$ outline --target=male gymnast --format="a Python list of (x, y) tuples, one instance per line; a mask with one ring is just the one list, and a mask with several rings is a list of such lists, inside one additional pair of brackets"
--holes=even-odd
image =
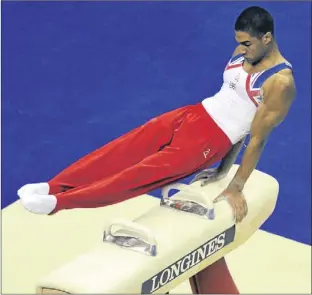
[[(227, 187), (214, 201), (225, 197), (232, 207), (236, 222), (241, 222), (246, 215), (248, 210), (243, 193), (244, 185), (255, 168), (270, 134), (287, 116), (296, 94), (295, 84), (291, 64), (282, 56), (274, 35), (274, 22), (272, 17), (265, 9), (252, 5), (240, 13), (235, 24), (235, 38), (239, 45), (234, 51), (223, 72), (223, 84), (217, 93), (193, 105), (188, 105), (165, 113), (103, 146), (78, 160), (53, 178), (46, 182), (25, 185), (18, 190), (18, 195), (24, 208), (33, 213), (50, 215), (64, 209), (83, 208), (92, 208), (111, 205), (147, 193), (154, 189), (159, 188), (199, 171), (193, 181), (202, 181), (202, 185), (218, 180), (226, 176), (241, 150), (247, 135), (250, 137), (237, 172)], [(210, 293), (239, 293), (227, 270), (225, 260), (221, 259), (191, 278), (192, 291), (197, 294)], [(219, 161), (221, 162), (217, 168), (206, 169)]]

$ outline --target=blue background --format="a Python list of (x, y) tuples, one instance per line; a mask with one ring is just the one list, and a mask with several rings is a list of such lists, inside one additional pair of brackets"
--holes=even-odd
[[(258, 168), (276, 177), (280, 183), (280, 195), (275, 214), (264, 224), (263, 229), (311, 245), (311, 168), (311, 55), (311, 3), (305, 2), (250, 2), (132, 2), (63, 2), (2, 2), (2, 209), (17, 199), (16, 190), (25, 183), (45, 181), (82, 156), (135, 127), (154, 116), (186, 104), (192, 104), (214, 94), (220, 87), (222, 80), (222, 71), (236, 45), (234, 37), (234, 21), (242, 9), (254, 4), (266, 8), (273, 14), (276, 24), (276, 37), (282, 54), (293, 64), (297, 86), (297, 98), (287, 120), (274, 132), (265, 149)], [(157, 197), (160, 191), (153, 191)]]

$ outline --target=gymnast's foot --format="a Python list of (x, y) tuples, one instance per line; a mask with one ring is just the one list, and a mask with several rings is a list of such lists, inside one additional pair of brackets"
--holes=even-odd
[(34, 194), (24, 194), (20, 197), (20, 201), (26, 210), (32, 213), (39, 214), (45, 214), (47, 215), (51, 213), (55, 208), (57, 203), (57, 199), (54, 195)]
[(40, 183), (33, 183), (27, 184), (21, 187), (17, 192), (17, 193), (20, 198), (24, 195), (30, 195), (35, 194), (44, 195), (48, 195), (49, 193), (50, 188), (48, 183), (44, 182)]

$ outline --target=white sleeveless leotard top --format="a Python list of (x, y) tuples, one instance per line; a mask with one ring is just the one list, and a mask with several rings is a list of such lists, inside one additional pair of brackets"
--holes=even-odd
[(226, 67), (223, 74), (223, 84), (220, 90), (214, 96), (206, 98), (201, 103), (212, 118), (228, 137), (233, 145), (244, 137), (249, 134), (252, 122), (262, 98), (260, 92), (261, 87), (266, 80), (274, 74), (286, 68), (292, 69), (292, 66), (288, 63), (282, 63), (260, 72), (252, 74), (248, 74), (243, 68), (244, 57), (240, 54), (231, 58)]

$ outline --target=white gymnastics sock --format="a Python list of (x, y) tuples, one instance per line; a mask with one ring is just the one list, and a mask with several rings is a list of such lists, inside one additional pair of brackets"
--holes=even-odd
[(45, 195), (49, 194), (49, 192), (50, 188), (48, 183), (47, 182), (43, 182), (41, 183), (33, 183), (27, 184), (21, 187), (17, 192), (18, 196), (20, 197), (25, 194), (29, 195), (34, 194), (40, 194)]
[(20, 200), (25, 209), (32, 213), (39, 214), (48, 214), (52, 212), (55, 208), (57, 203), (57, 198), (53, 195), (29, 194), (31, 195), (25, 194), (24, 193), (20, 199)]

